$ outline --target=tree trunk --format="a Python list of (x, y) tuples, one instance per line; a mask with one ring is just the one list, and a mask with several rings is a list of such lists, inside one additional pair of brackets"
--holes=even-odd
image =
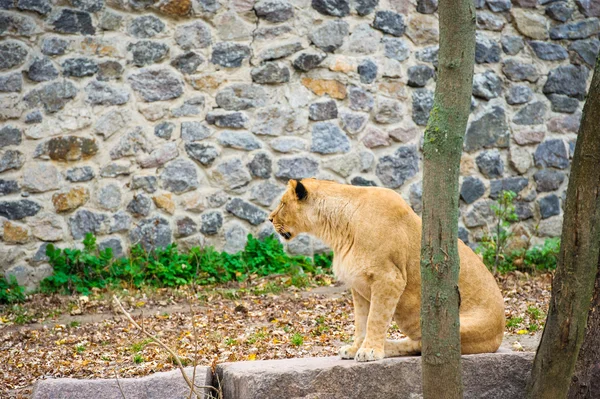
[(575, 373), (572, 379), (568, 397), (570, 399), (587, 399), (600, 398), (600, 261), (599, 264), (599, 270), (596, 276), (595, 287), (592, 303), (588, 316), (587, 326), (584, 341), (581, 347), (575, 368)]
[(566, 398), (579, 351), (583, 341), (596, 275), (598, 270), (600, 231), (600, 137), (600, 64), (598, 61), (584, 109), (575, 150), (567, 192), (559, 257), (558, 267), (553, 281), (551, 302), (541, 342), (537, 351), (528, 388), (530, 398)]
[(421, 307), (422, 355), (423, 393), (425, 399), (438, 398), (462, 398), (463, 390), (461, 379), (459, 317), (460, 294), (458, 290), (459, 262), (457, 239), (459, 200), (458, 190), (459, 168), (464, 136), (470, 110), (475, 47), (475, 11), (471, 0), (440, 0), (438, 9), (440, 37), (438, 76), (433, 106), (425, 132), (424, 145), (423, 212), (421, 263), (422, 294)]

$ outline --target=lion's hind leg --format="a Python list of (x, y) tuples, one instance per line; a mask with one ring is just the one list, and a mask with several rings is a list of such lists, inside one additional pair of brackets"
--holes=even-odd
[(388, 339), (385, 343), (385, 357), (393, 357), (404, 356), (417, 355), (421, 353), (421, 340), (416, 341), (409, 338), (404, 338), (399, 340), (392, 340)]

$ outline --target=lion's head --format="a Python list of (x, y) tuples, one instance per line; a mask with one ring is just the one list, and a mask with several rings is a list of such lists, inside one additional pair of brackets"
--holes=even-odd
[(269, 219), (272, 223), (276, 231), (287, 240), (290, 240), (300, 233), (307, 231), (308, 221), (307, 216), (309, 205), (309, 195), (305, 186), (302, 181), (294, 180), (290, 180), (286, 191), (283, 195), (281, 201), (275, 210), (269, 215)]

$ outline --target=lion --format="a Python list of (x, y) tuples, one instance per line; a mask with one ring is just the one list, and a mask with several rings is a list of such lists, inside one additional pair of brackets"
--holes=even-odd
[[(389, 357), (421, 354), (420, 308), (421, 296), (420, 254), (421, 240), (421, 219), (395, 190), (376, 187), (360, 187), (313, 179), (290, 180), (279, 204), (269, 217), (276, 231), (288, 241), (301, 233), (308, 233), (327, 243), (334, 251), (333, 270), (335, 277), (351, 287), (355, 316), (355, 334), (353, 343), (339, 349), (342, 359), (354, 359), (359, 362), (374, 361)], [(501, 344), (505, 324), (503, 298), (494, 278), (478, 256), (459, 239), (458, 248), (460, 260), (459, 288), (460, 296), (460, 327), (461, 349), (463, 354), (495, 352)], [(385, 339), (392, 318), (406, 338), (395, 340)]]

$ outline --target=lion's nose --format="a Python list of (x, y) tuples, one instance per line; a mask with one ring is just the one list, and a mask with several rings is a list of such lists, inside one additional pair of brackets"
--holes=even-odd
[(273, 217), (270, 217), (268, 218), (271, 223), (273, 222)]

